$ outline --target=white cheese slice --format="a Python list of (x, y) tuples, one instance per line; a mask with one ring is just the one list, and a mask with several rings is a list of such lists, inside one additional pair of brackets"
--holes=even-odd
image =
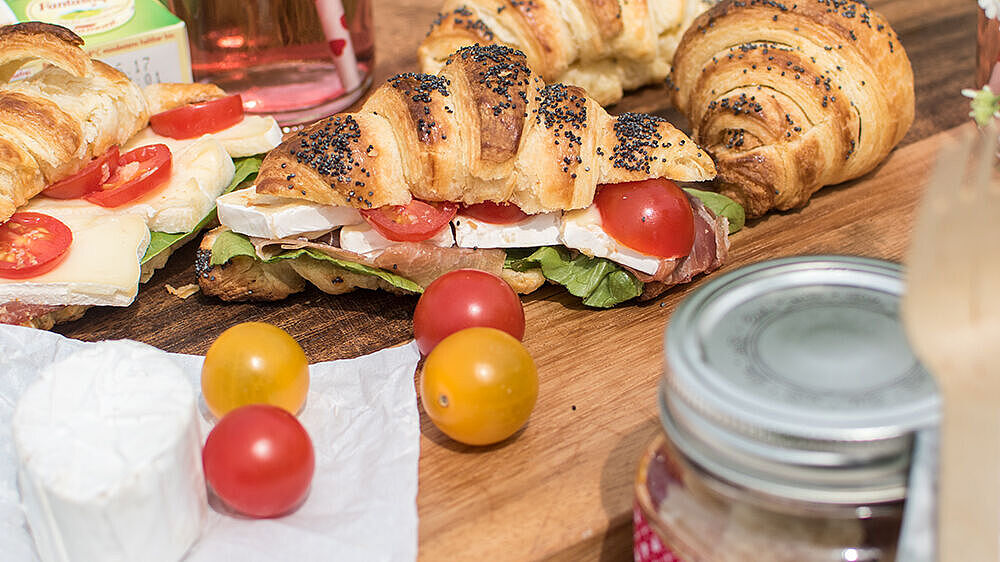
[[(346, 250), (361, 254), (383, 249), (400, 243), (388, 239), (382, 236), (371, 227), (368, 223), (363, 221), (361, 224), (345, 226), (340, 230), (340, 247)], [(445, 225), (438, 234), (422, 242), (442, 247), (452, 247), (455, 241), (450, 225)]]
[[(232, 158), (248, 156), (266, 153), (280, 144), (282, 137), (280, 127), (275, 119), (271, 117), (248, 115), (241, 122), (221, 131), (204, 135), (200, 138), (211, 137), (219, 140)], [(175, 139), (158, 135), (150, 128), (146, 127), (130, 139), (122, 148), (123, 152), (142, 146), (160, 143), (165, 144), (174, 152), (182, 150), (199, 139)]]
[(247, 115), (242, 122), (227, 129), (210, 134), (224, 145), (230, 156), (234, 158), (266, 153), (279, 145), (282, 139), (282, 132), (277, 122), (273, 117)]
[(87, 347), (48, 367), (18, 400), (11, 426), (19, 464), (18, 480), (24, 512), (42, 562), (76, 560), (178, 562), (198, 537), (208, 508), (202, 470), (196, 392), (178, 367), (163, 353), (143, 344), (116, 340)]
[(365, 221), (355, 208), (318, 204), (301, 200), (259, 194), (252, 188), (232, 192), (218, 198), (216, 202), (220, 222), (235, 232), (249, 236), (272, 239), (277, 239), (304, 235), (308, 237), (329, 231), (340, 226), (358, 224)]
[(170, 233), (190, 232), (214, 208), (216, 199), (232, 181), (235, 173), (235, 167), (231, 158), (219, 142), (213, 139), (202, 139), (174, 156), (171, 178), (166, 187), (154, 191), (124, 206), (148, 209), (148, 225), (151, 231)]
[(0, 279), (0, 302), (19, 301), (29, 304), (128, 306), (137, 296), (140, 273), (140, 260), (149, 244), (150, 235), (144, 221), (135, 215), (120, 216), (67, 214), (49, 212), (69, 227), (73, 234), (73, 239), (68, 255), (60, 265), (45, 274), (27, 279)]
[(105, 208), (81, 199), (59, 200), (42, 197), (35, 197), (23, 210), (42, 212), (56, 211), (62, 214), (76, 214), (90, 216), (97, 214), (112, 215), (135, 215), (141, 217), (152, 231), (171, 233), (183, 233), (191, 231), (214, 207), (216, 199), (232, 181), (235, 173), (235, 167), (229, 155), (218, 141), (210, 137), (204, 137), (172, 151), (171, 177), (165, 185), (139, 198), (119, 207)]
[(655, 274), (660, 265), (661, 258), (644, 254), (622, 245), (603, 230), (600, 214), (596, 207), (592, 205), (585, 209), (570, 211), (563, 213), (560, 239), (562, 244), (569, 248), (576, 249), (589, 256), (605, 258), (650, 275)]
[(523, 248), (561, 245), (559, 238), (560, 233), (559, 222), (560, 218), (558, 213), (543, 213), (531, 216), (517, 223), (505, 224), (494, 224), (459, 215), (453, 221), (456, 243), (459, 247), (472, 248)]

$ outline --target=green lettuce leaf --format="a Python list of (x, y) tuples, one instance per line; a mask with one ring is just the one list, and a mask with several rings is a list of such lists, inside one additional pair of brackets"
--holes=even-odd
[[(303, 248), (286, 251), (270, 259), (265, 261), (269, 263), (279, 260), (295, 259), (303, 256), (307, 256), (317, 260), (326, 261), (352, 273), (374, 276), (383, 280), (398, 288), (415, 293), (422, 293), (423, 289), (420, 285), (406, 278), (385, 270), (349, 261), (337, 259), (314, 249)], [(223, 264), (238, 256), (246, 256), (259, 260), (253, 245), (246, 236), (229, 231), (220, 233), (213, 244), (210, 264), (214, 266)]]
[(590, 257), (583, 254), (572, 255), (566, 248), (560, 246), (534, 249), (524, 249), (508, 250), (505, 264), (506, 268), (522, 272), (530, 269), (541, 268), (543, 275), (548, 279), (565, 286), (570, 293), (583, 299), (583, 305), (599, 308), (609, 308), (638, 296), (643, 292), (643, 284), (634, 275), (607, 259)]
[[(214, 209), (199, 222), (191, 231), (183, 233), (150, 232), (150, 243), (141, 261), (142, 265), (191, 235), (200, 231), (216, 220), (216, 212)], [(231, 192), (238, 188), (248, 187), (251, 182), (255, 179), (263, 158), (262, 156), (253, 156), (234, 160), (235, 172), (233, 179), (223, 192), (223, 194)]]
[(724, 216), (728, 219), (729, 227), (729, 234), (733, 234), (742, 228), (745, 223), (745, 211), (737, 202), (724, 195), (715, 192), (699, 190), (690, 188), (685, 188), (686, 193), (698, 198), (703, 204), (717, 216)]

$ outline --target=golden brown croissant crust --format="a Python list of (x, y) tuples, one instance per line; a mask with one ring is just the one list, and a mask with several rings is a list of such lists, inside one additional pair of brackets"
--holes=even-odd
[(597, 185), (662, 177), (683, 181), (704, 181), (716, 175), (712, 160), (685, 135), (660, 117), (632, 114), (613, 117), (578, 87), (546, 84), (527, 67), (524, 54), (502, 45), (464, 47), (450, 57), (439, 75), (407, 74), (395, 76), (373, 93), (357, 113), (341, 114), (322, 120), (282, 143), (264, 159), (257, 181), (257, 192), (306, 199), (320, 203), (365, 208), (408, 203), (412, 196), (422, 200), (476, 203), (485, 201), (512, 202), (529, 213), (581, 208), (591, 205)]
[(148, 106), (151, 115), (177, 108), (192, 103), (199, 103), (227, 96), (225, 91), (213, 84), (197, 83), (158, 83), (149, 85), (143, 88), (142, 92)]
[[(0, 28), (0, 155), (0, 222), (5, 221), (18, 207), (43, 190), (45, 186), (75, 173), (85, 164), (111, 147), (122, 144), (146, 124), (149, 114), (141, 91), (123, 73), (89, 57), (80, 47), (83, 40), (65, 28), (37, 22), (29, 22)], [(39, 59), (49, 65), (30, 77), (14, 82), (7, 82), (22, 65)]]
[(772, 209), (784, 210), (803, 206), (818, 188), (859, 177), (877, 166), (904, 136), (914, 118), (913, 78), (910, 63), (894, 31), (883, 17), (859, 0), (814, 0), (786, 3), (767, 0), (725, 0), (697, 18), (678, 46), (671, 75), (675, 105), (689, 117), (694, 139), (713, 155), (718, 166), (720, 191), (742, 203), (749, 217), (758, 216)]
[(529, 66), (548, 82), (560, 82), (582, 87), (603, 106), (620, 100), (624, 90), (662, 81), (670, 70), (670, 61), (680, 36), (693, 19), (717, 0), (446, 0), (441, 11), (419, 49), (418, 55), (423, 73), (438, 73), (449, 55), (461, 47), (476, 44), (504, 44), (526, 53)]

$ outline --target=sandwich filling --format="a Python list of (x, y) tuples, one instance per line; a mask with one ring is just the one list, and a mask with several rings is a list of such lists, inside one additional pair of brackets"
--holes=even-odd
[[(688, 281), (697, 274), (713, 270), (723, 263), (728, 251), (728, 233), (742, 225), (741, 207), (721, 196), (695, 190), (682, 191), (671, 182), (655, 184), (653, 189), (678, 192), (673, 199), (675, 215), (653, 225), (658, 209), (654, 200), (631, 218), (626, 210), (609, 210), (610, 205), (600, 195), (591, 206), (573, 211), (526, 214), (513, 205), (492, 203), (469, 205), (414, 203), (404, 206), (388, 206), (370, 211), (255, 193), (253, 189), (234, 191), (217, 200), (219, 219), (225, 230), (214, 237), (210, 257), (201, 264), (202, 269), (222, 265), (239, 256), (267, 263), (300, 259), (318, 260), (327, 264), (331, 278), (340, 270), (376, 277), (402, 292), (418, 293), (438, 276), (458, 268), (477, 268), (511, 279), (517, 273), (535, 273), (530, 283), (511, 283), (521, 292), (531, 292), (546, 280), (565, 286), (589, 306), (609, 307), (642, 295), (647, 284), (671, 285)], [(418, 207), (429, 207), (434, 210), (421, 214)]]
[[(254, 178), (262, 159), (251, 155), (263, 153), (278, 145), (282, 135), (275, 119), (248, 115), (221, 130), (180, 139), (159, 135), (152, 126), (143, 129), (120, 148), (116, 147), (92, 161), (96, 174), (84, 170), (52, 186), (20, 209), (9, 222), (0, 225), (0, 257), (7, 270), (0, 266), (0, 304), (0, 322), (21, 324), (66, 305), (128, 306), (136, 297), (139, 283), (146, 281), (172, 251), (208, 225), (215, 218), (215, 199)], [(22, 216), (41, 216), (66, 228), (70, 234), (51, 268), (33, 270), (24, 263), (38, 258), (40, 244), (45, 243), (45, 228), (26, 233), (14, 234), (12, 225)], [(161, 159), (154, 164), (142, 159), (155, 153)], [(105, 161), (112, 161), (111, 169), (100, 170)]]

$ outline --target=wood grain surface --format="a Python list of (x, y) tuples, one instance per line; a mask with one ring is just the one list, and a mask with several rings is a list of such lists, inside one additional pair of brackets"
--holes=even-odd
[[(661, 341), (671, 313), (684, 296), (701, 284), (701, 279), (650, 302), (600, 312), (582, 307), (579, 300), (552, 286), (524, 299), (527, 318), (526, 346), (536, 359), (541, 379), (539, 401), (527, 427), (505, 443), (482, 450), (458, 445), (444, 437), (423, 414), (419, 498), (421, 559), (430, 560), (514, 560), (552, 558), (571, 560), (625, 560), (631, 558), (631, 512), (633, 477), (640, 453), (659, 430), (654, 396), (662, 367)], [(936, 149), (948, 130), (967, 121), (968, 105), (958, 91), (973, 84), (977, 3), (970, 0), (872, 0), (894, 26), (913, 63), (917, 100), (916, 122), (902, 144), (881, 167), (861, 180), (823, 189), (804, 210), (773, 215), (754, 222), (732, 238), (732, 257), (722, 271), (779, 256), (828, 253), (860, 255), (899, 261), (907, 246), (914, 211)], [(355, 356), (407, 341), (411, 336), (410, 318), (416, 299), (366, 291), (334, 297), (311, 290), (274, 304), (225, 304), (199, 295), (183, 300), (169, 295), (164, 287), (194, 283), (193, 245), (187, 246), (143, 288), (135, 304), (127, 309), (93, 309), (81, 320), (56, 328), (65, 335), (84, 340), (132, 338), (170, 351), (203, 354), (219, 332), (240, 321), (261, 320), (283, 327), (300, 340), (312, 362)], [(437, 10), (438, 0), (377, 0), (375, 8), (377, 39), (376, 85), (393, 73), (416, 70), (416, 48)], [(610, 112), (645, 111), (667, 116), (683, 128), (686, 123), (666, 107), (662, 85), (632, 93)]]

